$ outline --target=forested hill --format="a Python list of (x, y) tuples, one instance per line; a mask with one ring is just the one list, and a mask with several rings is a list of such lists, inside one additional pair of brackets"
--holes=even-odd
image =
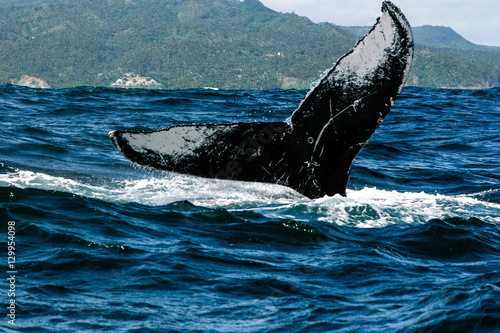
[[(0, 0), (0, 82), (17, 84), (26, 75), (44, 80), (53, 87), (62, 87), (86, 85), (95, 86), (109, 86), (120, 82), (147, 82), (149, 87), (178, 88), (214, 87), (233, 89), (309, 88), (310, 82), (317, 80), (322, 72), (333, 65), (337, 58), (354, 46), (358, 38), (355, 33), (331, 24), (315, 24), (306, 18), (272, 11), (257, 0)], [(435, 87), (487, 87), (500, 85), (499, 48), (453, 49), (436, 46), (418, 46), (415, 64), (408, 84)]]

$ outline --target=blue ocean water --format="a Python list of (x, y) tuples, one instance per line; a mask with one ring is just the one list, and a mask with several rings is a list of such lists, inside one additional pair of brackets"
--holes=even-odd
[[(126, 90), (88, 87), (40, 90), (3, 84), (0, 88), (0, 213), (5, 282), (1, 290), (4, 313), (0, 330), (19, 332), (500, 332), (500, 88), (476, 91), (405, 88), (388, 117), (356, 159), (352, 169), (347, 198), (336, 196), (311, 200), (287, 188), (276, 185), (213, 180), (149, 170), (132, 164), (121, 156), (112, 145), (106, 133), (116, 129), (158, 129), (177, 124), (248, 121), (285, 120), (298, 105), (306, 92), (293, 90), (247, 91), (183, 90), (172, 91)], [(7, 248), (15, 231), (14, 267), (8, 267)], [(15, 269), (15, 295), (9, 295), (9, 279), (11, 269)], [(10, 322), (8, 304), (15, 300), (15, 322)]]

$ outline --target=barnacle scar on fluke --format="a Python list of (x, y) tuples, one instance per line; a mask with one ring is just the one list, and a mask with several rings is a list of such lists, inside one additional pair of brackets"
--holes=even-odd
[(409, 23), (399, 9), (389, 1), (383, 1), (381, 15), (369, 33), (356, 44), (355, 48), (340, 58), (333, 67), (326, 72), (286, 122), (263, 122), (220, 124), (199, 124), (176, 126), (154, 131), (112, 131), (109, 135), (118, 151), (133, 162), (157, 169), (204, 177), (281, 184), (292, 188), (304, 195), (313, 198), (338, 194), (345, 195), (352, 162), (356, 156), (386, 117), (405, 83), (412, 63), (414, 43)]

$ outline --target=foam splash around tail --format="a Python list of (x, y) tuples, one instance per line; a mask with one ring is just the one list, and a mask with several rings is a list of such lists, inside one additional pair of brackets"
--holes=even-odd
[(137, 203), (149, 206), (163, 206), (174, 202), (187, 200), (195, 205), (211, 208), (218, 208), (236, 211), (247, 210), (252, 211), (270, 219), (285, 219), (306, 222), (313, 220), (361, 228), (382, 227), (394, 224), (413, 224), (424, 223), (435, 218), (444, 219), (452, 217), (461, 217), (466, 219), (476, 217), (491, 223), (500, 223), (500, 204), (485, 202), (470, 196), (451, 196), (435, 194), (388, 191), (374, 188), (365, 188), (361, 190), (349, 190), (348, 197), (334, 196), (311, 200), (286, 187), (271, 184), (236, 182), (167, 174), (161, 178), (148, 178), (121, 180), (114, 179), (82, 180), (59, 177), (37, 172), (14, 169), (9, 172), (0, 174), (0, 186), (63, 192), (117, 204)]

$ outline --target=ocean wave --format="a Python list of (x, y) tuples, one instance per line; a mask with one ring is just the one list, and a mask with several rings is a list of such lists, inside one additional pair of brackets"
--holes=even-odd
[(286, 187), (270, 184), (241, 182), (209, 179), (165, 173), (163, 178), (157, 177), (121, 180), (108, 178), (97, 181), (90, 179), (81, 180), (49, 175), (44, 173), (15, 169), (0, 175), (0, 186), (7, 187), (28, 188), (69, 193), (79, 196), (120, 204), (136, 203), (153, 207), (162, 206), (181, 201), (187, 201), (195, 205), (210, 208), (220, 208), (232, 211), (254, 211), (271, 219), (290, 220), (301, 222), (318, 221), (363, 228), (378, 228), (396, 224), (408, 224), (425, 223), (433, 219), (446, 219), (456, 217), (467, 219), (473, 217), (492, 223), (500, 223), (500, 204), (486, 201), (470, 195), (448, 195), (391, 191), (369, 187), (358, 190), (347, 190), (347, 197), (335, 196), (311, 200)]

